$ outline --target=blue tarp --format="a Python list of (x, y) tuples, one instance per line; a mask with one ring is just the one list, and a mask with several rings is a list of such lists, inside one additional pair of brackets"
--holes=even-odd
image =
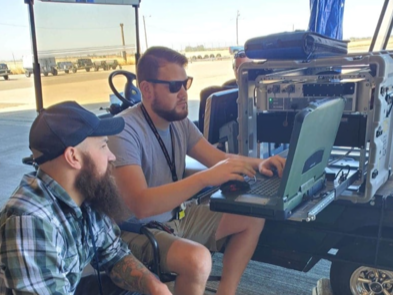
[(331, 38), (342, 40), (343, 36), (343, 17), (345, 0), (310, 0), (310, 19), (309, 23), (308, 30), (314, 32), (327, 36)]

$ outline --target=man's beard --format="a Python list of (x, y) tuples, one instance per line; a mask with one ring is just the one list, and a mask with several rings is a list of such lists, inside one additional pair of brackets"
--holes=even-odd
[(185, 119), (188, 115), (188, 103), (186, 103), (185, 111), (181, 113), (177, 112), (176, 110), (176, 106), (172, 109), (171, 110), (167, 110), (163, 109), (162, 105), (159, 100), (158, 95), (158, 93), (155, 93), (155, 97), (152, 104), (152, 110), (159, 116), (169, 122), (179, 121)]
[(76, 189), (79, 191), (84, 198), (85, 202), (89, 204), (92, 209), (96, 211), (104, 214), (113, 219), (119, 223), (129, 217), (131, 213), (120, 195), (111, 172), (114, 168), (113, 163), (108, 163), (108, 167), (107, 170), (103, 176), (99, 176), (95, 165), (90, 156), (83, 155), (83, 167), (76, 179), (75, 184)]

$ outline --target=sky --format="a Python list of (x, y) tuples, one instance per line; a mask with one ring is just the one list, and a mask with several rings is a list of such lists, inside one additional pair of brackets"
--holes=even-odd
[[(250, 38), (278, 32), (307, 29), (309, 17), (309, 0), (201, 0), (197, 1), (185, 0), (142, 0), (139, 9), (140, 38), (142, 50), (146, 47), (146, 35), (148, 46), (157, 45), (167, 46), (180, 50), (188, 46), (204, 45), (206, 47), (226, 47), (236, 44), (236, 20), (238, 24), (238, 40), (240, 45)], [(87, 48), (109, 46), (122, 46), (120, 23), (123, 23), (125, 42), (127, 46), (135, 46), (135, 21), (133, 8), (129, 6), (59, 3), (46, 3), (35, 0), (34, 8), (36, 23), (38, 47), (39, 51), (58, 50), (73, 48)], [(0, 60), (19, 59), (30, 52), (31, 44), (28, 9), (23, 0), (0, 0)], [(346, 0), (344, 14), (344, 39), (355, 37), (372, 37), (378, 17), (384, 0)]]

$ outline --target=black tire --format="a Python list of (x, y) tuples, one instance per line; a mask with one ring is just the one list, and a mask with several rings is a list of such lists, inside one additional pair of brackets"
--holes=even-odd
[(44, 76), (48, 76), (48, 72), (44, 72), (44, 74), (43, 72)]
[(68, 74), (69, 74), (69, 70), (65, 70), (65, 73)]
[(90, 68), (86, 68), (86, 72), (90, 72)]
[[(330, 270), (330, 281), (333, 292), (334, 295), (352, 295), (375, 294), (386, 294), (382, 292), (387, 290), (388, 294), (393, 294), (393, 284), (384, 284), (383, 281), (388, 281), (393, 279), (393, 272), (374, 268), (355, 263), (340, 261), (333, 261)], [(363, 261), (372, 265), (375, 248), (355, 243), (346, 247), (338, 252), (337, 257), (343, 259), (347, 259), (351, 261)], [(379, 272), (376, 277), (375, 272)]]
[(25, 71), (25, 76), (29, 78), (31, 75), (31, 73), (29, 71)]
[(74, 67), (72, 70), (73, 73), (76, 73), (77, 71), (76, 67), (75, 69)]
[(55, 69), (52, 70), (52, 75), (55, 76), (59, 75), (58, 74), (58, 71)]
[(3, 80), (8, 80), (10, 78), (8, 77), (10, 76), (6, 75), (2, 77), (5, 79)]

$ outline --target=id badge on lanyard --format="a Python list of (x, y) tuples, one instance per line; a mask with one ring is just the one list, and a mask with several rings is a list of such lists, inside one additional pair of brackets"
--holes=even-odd
[(185, 203), (182, 203), (177, 209), (176, 215), (176, 219), (180, 220), (184, 218), (185, 217), (186, 205)]
[[(141, 109), (144, 116), (152, 131), (156, 137), (164, 155), (166, 159), (168, 165), (170, 169), (172, 175), (172, 179), (175, 183), (178, 179), (176, 172), (175, 158), (174, 143), (174, 137), (172, 127), (172, 125), (170, 125), (170, 130), (172, 150), (172, 159), (171, 159), (163, 141), (156, 128), (154, 124), (146, 110), (143, 104), (141, 104)], [(179, 220), (180, 220), (185, 217), (185, 213), (186, 207), (185, 203), (183, 203), (176, 209), (175, 218)]]

